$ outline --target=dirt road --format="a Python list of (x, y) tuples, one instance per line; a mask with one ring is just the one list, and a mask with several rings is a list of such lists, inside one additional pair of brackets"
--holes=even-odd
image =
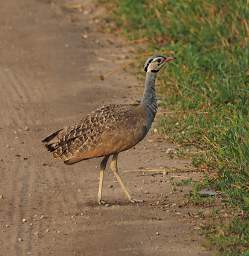
[[(86, 8), (80, 13), (61, 7), (61, 2), (30, 0), (10, 0), (0, 2), (0, 137), (0, 256), (45, 255), (113, 256), (120, 255), (182, 255), (211, 255), (201, 244), (201, 238), (195, 228), (196, 222), (189, 216), (191, 209), (181, 206), (186, 190), (174, 191), (170, 179), (176, 174), (171, 172), (164, 174), (146, 170), (146, 168), (156, 170), (162, 167), (177, 168), (185, 171), (189, 169), (188, 161), (169, 157), (166, 150), (173, 145), (168, 145), (152, 133), (136, 148), (120, 155), (120, 165), (121, 173), (133, 194), (138, 198), (146, 200), (144, 204), (134, 205), (127, 202), (111, 174), (106, 175), (103, 198), (109, 203), (109, 207), (96, 205), (96, 200), (98, 185), (98, 166), (100, 159), (87, 161), (73, 166), (65, 166), (61, 161), (53, 161), (39, 141), (50, 132), (76, 121), (98, 105), (117, 102), (133, 102), (142, 93), (143, 85), (126, 71), (110, 73), (114, 69), (121, 68), (131, 54), (125, 44), (97, 31), (94, 24), (98, 21), (92, 19), (93, 7)], [(182, 172), (177, 176), (198, 177), (198, 173)], [(103, 80), (99, 79), (102, 75), (107, 77)]]

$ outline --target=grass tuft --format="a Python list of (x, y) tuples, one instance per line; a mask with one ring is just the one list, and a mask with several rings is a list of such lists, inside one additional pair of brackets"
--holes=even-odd
[(168, 66), (167, 71), (160, 75), (160, 88), (162, 100), (161, 106), (166, 108), (170, 113), (163, 116), (160, 121), (161, 132), (171, 138), (172, 141), (185, 145), (192, 145), (199, 149), (200, 154), (193, 156), (193, 164), (217, 173), (216, 178), (209, 179), (209, 185), (220, 191), (234, 208), (239, 210), (240, 214), (234, 214), (234, 219), (228, 224), (213, 228), (209, 235), (211, 240), (223, 255), (249, 255), (249, 106), (249, 13), (248, 0), (228, 0), (224, 1), (210, 0), (203, 1), (199, 0), (178, 1), (172, 0), (136, 0), (111, 0), (114, 5), (113, 16), (117, 27), (132, 40), (143, 40), (148, 46), (147, 55), (159, 52), (177, 56), (177, 61)]

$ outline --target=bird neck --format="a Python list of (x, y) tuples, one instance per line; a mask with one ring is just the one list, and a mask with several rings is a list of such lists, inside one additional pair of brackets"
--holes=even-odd
[(152, 123), (156, 114), (157, 110), (157, 100), (155, 90), (155, 82), (157, 74), (158, 73), (151, 72), (149, 71), (146, 73), (145, 86), (143, 97), (141, 103), (145, 108), (148, 114), (149, 121)]

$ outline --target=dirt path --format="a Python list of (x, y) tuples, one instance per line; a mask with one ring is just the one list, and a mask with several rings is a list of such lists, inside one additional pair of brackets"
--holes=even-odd
[[(170, 180), (173, 176), (198, 178), (198, 174), (189, 172), (188, 161), (172, 158), (166, 154), (167, 148), (173, 146), (163, 143), (155, 134), (151, 134), (135, 149), (120, 155), (120, 168), (125, 180), (133, 194), (138, 198), (144, 199), (145, 203), (138, 205), (130, 205), (124, 197), (111, 174), (106, 175), (104, 190), (104, 198), (110, 203), (109, 207), (101, 207), (96, 204), (99, 159), (83, 162), (74, 166), (66, 166), (61, 162), (53, 161), (39, 142), (47, 133), (77, 120), (95, 107), (104, 103), (131, 102), (138, 98), (142, 91), (143, 85), (137, 82), (135, 78), (126, 72), (115, 72), (102, 81), (99, 77), (122, 66), (127, 60), (121, 56), (129, 56), (129, 49), (122, 43), (96, 31), (91, 15), (92, 9), (84, 9), (82, 14), (72, 13), (62, 8), (59, 1), (55, 4), (45, 0), (10, 0), (0, 2), (0, 137), (0, 256), (45, 255), (77, 255), (81, 256), (120, 255), (192, 255), (211, 255), (201, 245), (201, 239), (194, 227), (196, 222), (189, 216), (193, 210), (182, 206), (185, 190), (174, 191)], [(162, 167), (177, 168), (184, 171), (177, 174), (173, 172), (163, 175), (161, 171), (151, 172), (145, 168), (157, 170)]]

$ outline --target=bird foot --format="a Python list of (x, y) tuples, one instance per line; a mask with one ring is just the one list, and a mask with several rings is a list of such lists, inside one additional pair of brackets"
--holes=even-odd
[(98, 204), (101, 205), (106, 205), (106, 202), (103, 200), (98, 200)]
[(143, 203), (144, 201), (145, 200), (135, 199), (134, 198), (129, 200), (131, 201), (129, 202), (134, 203)]

